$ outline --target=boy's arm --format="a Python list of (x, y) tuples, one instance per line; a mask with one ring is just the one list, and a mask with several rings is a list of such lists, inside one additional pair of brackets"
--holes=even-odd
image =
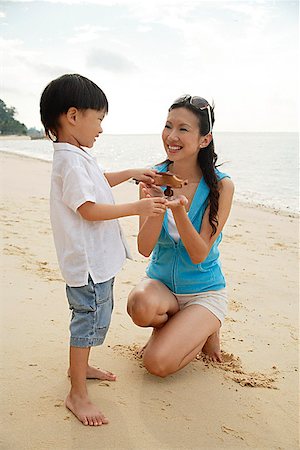
[(152, 216), (157, 216), (165, 212), (165, 199), (155, 197), (157, 198), (146, 198), (135, 202), (123, 204), (99, 204), (88, 201), (79, 206), (77, 210), (84, 219), (88, 221), (99, 221), (110, 220), (133, 215)]
[(139, 181), (142, 181), (147, 184), (153, 184), (154, 180), (153, 176), (154, 177), (156, 173), (154, 170), (141, 168), (143, 169), (129, 169), (121, 171), (115, 172), (104, 172), (104, 176), (105, 176), (110, 186), (112, 187), (117, 185), (132, 178), (134, 178)]

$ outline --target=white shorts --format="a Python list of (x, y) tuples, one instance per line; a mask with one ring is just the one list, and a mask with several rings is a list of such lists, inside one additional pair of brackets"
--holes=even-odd
[(176, 298), (179, 304), (180, 310), (192, 305), (198, 305), (202, 306), (206, 308), (210, 311), (218, 318), (222, 325), (224, 321), (227, 314), (228, 304), (228, 299), (226, 289), (223, 289), (215, 291), (208, 291), (199, 293), (191, 294), (177, 294), (173, 292), (173, 294)]

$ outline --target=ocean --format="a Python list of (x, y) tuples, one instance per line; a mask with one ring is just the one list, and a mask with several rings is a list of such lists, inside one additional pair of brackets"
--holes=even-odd
[[(299, 133), (214, 133), (215, 148), (218, 155), (218, 164), (222, 164), (220, 170), (229, 174), (233, 179), (235, 186), (235, 199), (248, 203), (260, 205), (292, 213), (299, 212)], [(165, 155), (160, 135), (108, 135), (104, 133), (97, 141), (92, 150), (100, 165), (109, 170), (115, 170), (133, 167), (148, 167), (165, 159)], [(52, 143), (47, 140), (0, 140), (0, 151), (8, 152), (37, 158), (48, 161), (52, 161)]]

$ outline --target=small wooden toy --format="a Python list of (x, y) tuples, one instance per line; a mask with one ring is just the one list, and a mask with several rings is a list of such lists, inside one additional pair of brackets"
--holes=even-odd
[[(154, 185), (159, 186), (166, 186), (166, 190), (164, 191), (164, 195), (168, 197), (174, 196), (173, 195), (173, 189), (180, 188), (188, 184), (188, 180), (183, 180), (178, 177), (174, 174), (168, 171), (169, 172), (157, 173), (154, 177)], [(139, 182), (138, 180), (134, 179), (135, 183), (138, 184)]]
[(169, 197), (173, 196), (173, 189), (180, 188), (188, 184), (188, 180), (183, 180), (178, 177), (174, 174), (170, 172), (166, 172), (162, 173), (158, 173), (154, 178), (155, 182), (153, 183), (158, 186), (165, 186), (168, 188), (164, 191), (165, 196)]

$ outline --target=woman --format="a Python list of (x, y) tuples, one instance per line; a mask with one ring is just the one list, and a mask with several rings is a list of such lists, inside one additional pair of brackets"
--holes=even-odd
[[(170, 171), (189, 183), (176, 191), (176, 196), (169, 199), (167, 213), (157, 217), (140, 217), (140, 225), (138, 239), (139, 252), (148, 257), (152, 252), (152, 258), (146, 271), (147, 277), (130, 292), (128, 300), (128, 312), (135, 324), (144, 327), (153, 327), (153, 333), (143, 352), (143, 361), (146, 368), (152, 374), (163, 377), (176, 372), (193, 360), (198, 353), (202, 351), (215, 361), (221, 361), (219, 330), (224, 320), (227, 309), (227, 299), (224, 276), (221, 269), (218, 246), (221, 240), (221, 233), (230, 213), (234, 189), (233, 183), (228, 176), (216, 169), (217, 154), (215, 154), (212, 133), (214, 118), (213, 109), (204, 98), (186, 95), (174, 101), (170, 108), (162, 136), (163, 143), (168, 159), (155, 167), (158, 172)], [(158, 189), (163, 196), (162, 189), (141, 185), (141, 197), (157, 196)]]

